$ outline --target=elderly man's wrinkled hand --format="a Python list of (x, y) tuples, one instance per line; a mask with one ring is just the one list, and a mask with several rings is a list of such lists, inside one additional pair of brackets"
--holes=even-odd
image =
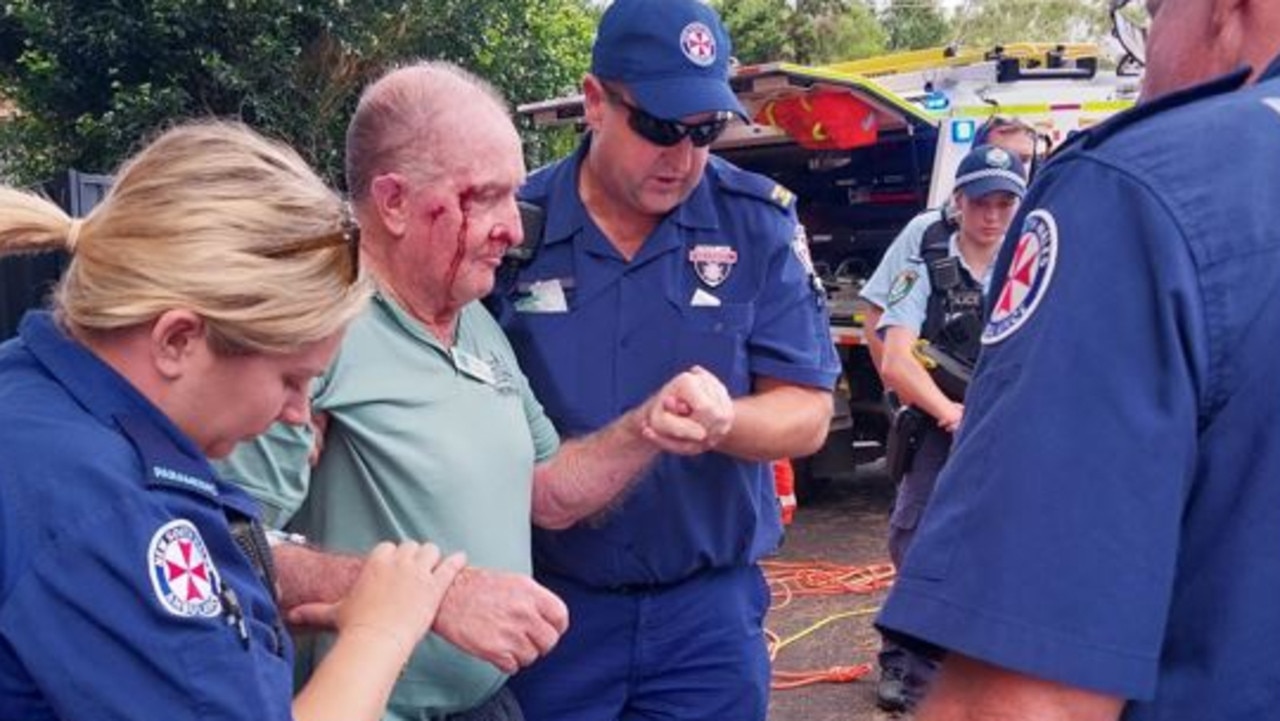
[(644, 436), (662, 450), (681, 455), (699, 454), (715, 448), (731, 430), (734, 420), (734, 404), (725, 386), (711, 373), (697, 365), (670, 380), (645, 406), (642, 420)]
[(378, 544), (362, 562), (357, 579), (348, 594), (338, 602), (302, 603), (289, 610), (290, 623), (319, 628), (336, 628), (341, 633), (372, 632), (394, 641), (406, 657), (424, 634), (432, 627), (443, 599), (466, 562), (464, 555), (459, 553), (444, 558), (434, 544), (407, 541), (396, 544), (386, 542)]
[(528, 576), (471, 567), (460, 574), (449, 590), (438, 612), (433, 630), (467, 653), (492, 664), (504, 673), (511, 674), (550, 651), (568, 627), (568, 609), (558, 597)]

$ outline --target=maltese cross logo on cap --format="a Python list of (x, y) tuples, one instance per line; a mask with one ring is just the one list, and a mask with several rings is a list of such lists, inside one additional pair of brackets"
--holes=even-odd
[(711, 30), (704, 24), (700, 22), (694, 22), (687, 25), (681, 32), (680, 45), (684, 54), (689, 60), (697, 65), (705, 67), (714, 63), (716, 59), (716, 43)]

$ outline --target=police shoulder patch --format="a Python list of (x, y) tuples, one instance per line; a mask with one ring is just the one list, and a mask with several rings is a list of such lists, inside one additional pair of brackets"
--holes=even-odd
[(981, 341), (986, 345), (998, 343), (1011, 336), (1029, 320), (1045, 296), (1055, 269), (1059, 243), (1056, 221), (1049, 211), (1040, 209), (1028, 214), (1016, 244), (1003, 287), (992, 309), (990, 318), (982, 334)]
[(903, 269), (895, 278), (891, 285), (886, 299), (889, 306), (895, 305), (910, 294), (919, 278), (919, 273), (912, 269)]
[(176, 519), (161, 526), (152, 536), (147, 554), (148, 571), (157, 600), (166, 611), (175, 616), (213, 618), (222, 614), (221, 593), (221, 579), (200, 533), (193, 523), (185, 519)]

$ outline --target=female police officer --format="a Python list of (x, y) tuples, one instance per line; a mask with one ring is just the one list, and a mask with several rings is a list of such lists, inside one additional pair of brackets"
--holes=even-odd
[(360, 311), (370, 291), (358, 271), (358, 229), (344, 218), (341, 202), (293, 152), (234, 124), (202, 123), (171, 129), (124, 166), (106, 200), (84, 221), (70, 219), (49, 202), (0, 188), (0, 254), (66, 247), (73, 258), (53, 297), (54, 312), (34, 312), (24, 319), (19, 338), (0, 347), (0, 717), (31, 719), (377, 719), (401, 664), (428, 626), (462, 559), (445, 560), (428, 544), (383, 545), (374, 551), (356, 588), (332, 614), (341, 639), (328, 660), (290, 706), (292, 649), (273, 600), (271, 565), (250, 498), (215, 476), (205, 458), (222, 456), (278, 419), (301, 423), (308, 417), (308, 382), (328, 365), (348, 321)]

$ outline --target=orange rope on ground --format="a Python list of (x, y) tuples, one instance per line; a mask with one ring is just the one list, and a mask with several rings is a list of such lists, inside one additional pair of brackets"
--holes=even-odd
[(790, 562), (774, 561), (760, 562), (771, 590), (775, 609), (784, 608), (797, 596), (822, 596), (852, 594), (869, 594), (891, 586), (895, 576), (895, 569), (891, 563), (872, 564), (864, 566), (850, 566), (815, 560)]
[[(892, 585), (895, 574), (894, 566), (886, 563), (863, 566), (848, 566), (822, 561), (800, 561), (792, 562), (768, 561), (761, 563), (774, 600), (774, 609), (785, 608), (794, 598), (806, 596), (827, 596), (849, 594), (867, 595)], [(846, 618), (871, 615), (879, 611), (878, 607), (868, 607), (832, 615), (785, 639), (765, 628), (770, 661), (775, 664), (772, 676), (771, 689), (786, 690), (822, 683), (849, 683), (864, 677), (872, 671), (872, 665), (868, 663), (801, 671), (789, 671), (776, 669), (776, 659), (781, 650), (834, 622)]]
[(820, 672), (798, 672), (774, 671), (770, 688), (774, 690), (788, 690), (821, 683), (849, 683), (860, 679), (872, 672), (872, 666), (868, 663), (861, 663), (854, 666), (835, 666)]

